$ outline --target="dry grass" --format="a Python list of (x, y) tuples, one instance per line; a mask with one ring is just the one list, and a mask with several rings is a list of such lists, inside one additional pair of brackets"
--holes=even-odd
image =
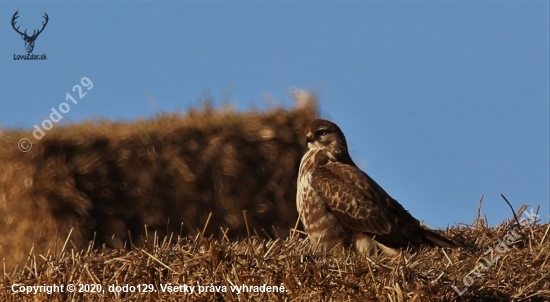
[[(461, 248), (455, 250), (425, 249), (415, 252), (406, 250), (395, 257), (357, 255), (349, 250), (335, 250), (328, 253), (312, 251), (309, 242), (297, 233), (285, 239), (267, 240), (253, 236), (236, 242), (224, 237), (220, 240), (198, 234), (194, 237), (178, 238), (174, 244), (169, 238), (162, 241), (152, 233), (143, 247), (127, 250), (89, 247), (83, 250), (66, 249), (59, 254), (48, 252), (42, 256), (32, 251), (23, 267), (4, 273), (3, 288), (0, 294), (2, 301), (36, 300), (69, 301), (254, 301), (497, 301), (548, 301), (550, 297), (550, 225), (535, 224), (524, 229), (525, 239), (517, 240), (490, 266), (460, 296), (450, 286), (454, 284), (459, 291), (464, 291), (463, 278), (478, 265), (489, 247), (495, 248), (499, 239), (504, 238), (514, 224), (507, 221), (494, 228), (489, 228), (481, 223), (471, 226), (452, 227), (444, 233), (458, 242)], [(30, 294), (12, 293), (11, 284), (28, 286), (63, 284), (101, 284), (104, 293), (76, 293)], [(127, 285), (152, 284), (153, 293), (109, 293), (109, 285)], [(231, 286), (244, 284), (249, 286), (284, 285), (285, 292), (231, 292)], [(162, 292), (162, 286), (167, 284), (195, 286), (194, 293)], [(218, 286), (218, 292), (197, 292), (199, 286)], [(224, 285), (227, 291), (221, 291)]]

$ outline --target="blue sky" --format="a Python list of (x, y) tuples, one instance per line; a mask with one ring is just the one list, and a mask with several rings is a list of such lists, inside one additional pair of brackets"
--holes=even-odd
[[(238, 110), (265, 107), (264, 96), (270, 95), (286, 106), (294, 104), (289, 92), (294, 87), (319, 91), (321, 115), (338, 123), (346, 134), (354, 160), (395, 198), (418, 218), (435, 228), (475, 220), (479, 196), (485, 195), (483, 210), (491, 226), (513, 216), (500, 194), (504, 193), (517, 209), (523, 203), (541, 207), (543, 222), (549, 220), (549, 1), (489, 1), (257, 2), (70, 2), (62, 1), (22, 2), (0, 2), (0, 127), (29, 129), (41, 123), (83, 77), (91, 78), (94, 86), (80, 102), (63, 115), (62, 123), (102, 118), (131, 120), (195, 106), (206, 90), (221, 104), (227, 95)], [(13, 56), (26, 54), (23, 39), (11, 28), (12, 15), (19, 9), (18, 27), (31, 30), (40, 28), (44, 11), (49, 15), (49, 23), (37, 39), (33, 54), (47, 54), (47, 61), (16, 61)]]

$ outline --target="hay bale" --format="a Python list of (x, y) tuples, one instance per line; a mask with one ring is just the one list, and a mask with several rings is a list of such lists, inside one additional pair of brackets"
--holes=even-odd
[(173, 232), (181, 236), (192, 235), (202, 230), (211, 214), (205, 234), (219, 235), (225, 232), (229, 238), (246, 237), (247, 233), (243, 211), (250, 229), (261, 235), (286, 237), (298, 218), (295, 208), (296, 178), (300, 159), (304, 151), (303, 132), (308, 122), (317, 117), (316, 96), (301, 92), (295, 94), (297, 106), (289, 111), (279, 107), (263, 112), (253, 111), (241, 113), (230, 110), (215, 110), (209, 106), (192, 110), (185, 114), (163, 114), (152, 119), (132, 122), (99, 121), (56, 127), (39, 140), (34, 139), (32, 149), (25, 154), (17, 149), (17, 143), (21, 138), (30, 136), (30, 131), (4, 130), (1, 137), (0, 160), (0, 257), (5, 257), (8, 263), (18, 263), (24, 259), (33, 245), (36, 253), (44, 253), (48, 248), (60, 252), (70, 232), (67, 248), (84, 248), (90, 241), (121, 249), (130, 241), (138, 246), (144, 239), (145, 232), (167, 235)]

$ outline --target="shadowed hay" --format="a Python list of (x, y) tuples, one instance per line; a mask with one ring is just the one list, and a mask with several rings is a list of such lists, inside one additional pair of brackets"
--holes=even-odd
[(241, 113), (229, 109), (215, 110), (210, 106), (193, 110), (185, 114), (162, 114), (152, 119), (133, 122), (101, 121), (54, 127), (40, 140), (33, 139), (33, 148), (25, 154), (17, 149), (17, 142), (23, 137), (32, 138), (31, 131), (3, 131), (0, 142), (0, 256), (5, 258), (8, 267), (25, 260), (30, 248), (43, 255), (49, 247), (54, 254), (60, 251), (70, 231), (72, 232), (67, 248), (84, 248), (91, 239), (109, 247), (122, 248), (130, 242), (140, 247), (144, 232), (155, 232), (161, 236), (172, 233), (183, 236), (196, 234), (198, 229), (202, 229), (211, 212), (211, 219), (204, 233), (220, 235), (220, 228), (227, 229), (228, 238), (247, 237), (242, 210), (246, 211), (248, 225), (262, 236), (286, 237), (297, 218), (295, 207), (296, 178), (299, 162), (304, 151), (303, 132), (308, 122), (317, 117), (316, 96), (300, 91), (295, 94), (297, 105), (292, 109), (274, 108), (265, 112), (253, 111)]

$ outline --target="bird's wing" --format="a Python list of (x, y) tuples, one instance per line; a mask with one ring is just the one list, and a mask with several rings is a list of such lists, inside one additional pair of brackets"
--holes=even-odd
[(311, 183), (328, 208), (341, 224), (350, 229), (375, 235), (386, 235), (391, 233), (408, 240), (416, 241), (420, 239), (417, 229), (419, 222), (388, 194), (370, 177), (355, 166), (331, 162), (315, 168), (312, 173)]

